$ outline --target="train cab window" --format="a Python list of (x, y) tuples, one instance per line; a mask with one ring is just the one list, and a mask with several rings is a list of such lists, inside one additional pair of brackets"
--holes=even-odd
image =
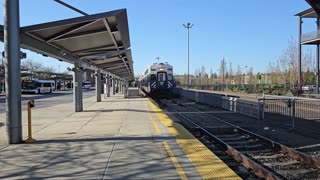
[(166, 78), (164, 73), (159, 73), (158, 76), (158, 81), (166, 81)]
[(168, 81), (174, 80), (173, 79), (173, 78), (172, 74), (168, 74)]
[(155, 74), (151, 74), (151, 81), (155, 81), (156, 79), (156, 75)]

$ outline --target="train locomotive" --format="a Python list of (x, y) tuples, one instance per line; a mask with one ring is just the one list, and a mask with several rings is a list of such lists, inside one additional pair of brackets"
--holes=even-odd
[(140, 88), (147, 93), (153, 95), (165, 95), (171, 92), (174, 87), (175, 87), (175, 83), (173, 77), (173, 70), (172, 66), (167, 63), (155, 63), (153, 64), (148, 66), (148, 67), (144, 72), (144, 73), (139, 79)]

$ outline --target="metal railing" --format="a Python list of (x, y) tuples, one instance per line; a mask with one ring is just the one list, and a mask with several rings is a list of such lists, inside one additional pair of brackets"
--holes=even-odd
[(301, 39), (302, 42), (304, 42), (312, 40), (319, 38), (320, 38), (320, 29), (318, 29), (314, 31), (308, 33), (302, 34)]
[(295, 120), (298, 118), (303, 119), (307, 119), (320, 120), (320, 100), (314, 99), (305, 98), (291, 97), (287, 97), (267, 96), (263, 96), (265, 97), (259, 99), (259, 102), (262, 102), (263, 106), (262, 111), (262, 119), (267, 118), (276, 118), (279, 120), (290, 120), (292, 128), (295, 128)]
[(260, 120), (267, 119), (272, 119), (283, 122), (282, 124), (290, 126), (294, 129), (296, 124), (296, 119), (305, 119), (320, 120), (320, 99), (315, 99), (294, 97), (276, 96), (268, 95), (264, 96), (258, 100), (258, 102), (243, 100), (233, 97), (229, 97), (212, 93), (206, 93), (194, 91), (188, 91), (181, 89), (175, 89), (176, 93), (187, 99), (200, 103), (211, 105), (211, 106), (220, 108), (254, 117)]

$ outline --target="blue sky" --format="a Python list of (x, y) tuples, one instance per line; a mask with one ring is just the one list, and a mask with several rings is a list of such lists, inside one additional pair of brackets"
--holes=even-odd
[[(173, 65), (175, 73), (182, 74), (187, 72), (187, 32), (182, 24), (189, 22), (195, 25), (190, 31), (190, 73), (194, 73), (196, 69), (204, 65), (208, 73), (211, 69), (217, 73), (220, 61), (224, 56), (228, 64), (232, 62), (234, 71), (239, 64), (244, 70), (245, 66), (252, 66), (255, 72), (264, 72), (269, 62), (274, 61), (287, 46), (289, 37), (297, 38), (298, 24), (298, 18), (293, 15), (310, 7), (304, 0), (271, 0), (267, 1), (251, 0), (234, 1), (216, 0), (103, 0), (63, 0), (69, 4), (76, 7), (89, 14), (93, 14), (123, 8), (127, 8), (128, 14), (131, 46), (133, 57), (135, 73), (137, 75), (143, 72), (147, 65), (157, 61), (155, 57), (160, 57), (160, 61), (165, 61)], [(76, 17), (81, 15), (51, 0), (20, 0), (20, 22), (21, 26), (29, 25)], [(33, 53), (28, 52), (28, 58), (42, 62), (48, 66), (53, 66), (58, 70), (59, 64), (61, 71), (72, 65)], [(307, 30), (315, 30), (315, 22), (308, 22)], [(0, 14), (4, 12), (2, 7)]]

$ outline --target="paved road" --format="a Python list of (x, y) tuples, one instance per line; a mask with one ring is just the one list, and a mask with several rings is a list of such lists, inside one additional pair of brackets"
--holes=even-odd
[[(57, 91), (51, 94), (22, 94), (22, 110), (26, 110), (27, 102), (32, 99), (36, 100), (35, 101), (36, 107), (34, 108), (39, 108), (52, 106), (60, 104), (69, 103), (73, 101), (73, 95), (72, 91)], [(89, 89), (91, 90), (84, 89), (83, 92), (83, 98), (87, 98), (95, 95), (95, 90), (93, 89)], [(5, 96), (0, 96), (0, 113), (4, 113), (5, 111)]]

